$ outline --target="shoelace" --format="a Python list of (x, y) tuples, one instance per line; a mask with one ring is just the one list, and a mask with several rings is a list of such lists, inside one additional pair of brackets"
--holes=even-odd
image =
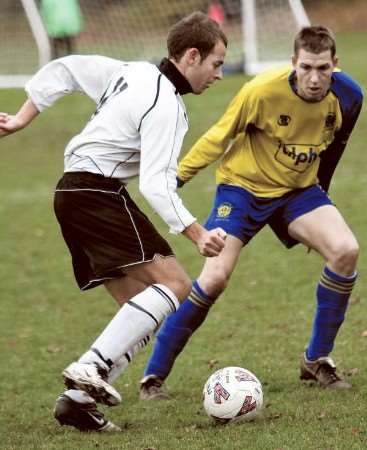
[(148, 386), (149, 388), (152, 387), (159, 389), (162, 385), (162, 382), (159, 380), (155, 378), (151, 378), (153, 379), (149, 380)]
[(335, 381), (340, 381), (341, 379), (336, 373), (336, 368), (335, 368), (330, 365), (326, 363), (322, 364), (321, 363), (317, 371), (318, 372), (322, 371), (327, 377), (330, 381), (330, 383), (337, 382)]
[(103, 380), (107, 382), (108, 378), (108, 371), (105, 369), (101, 367), (96, 364), (97, 369), (98, 373), (101, 377)]

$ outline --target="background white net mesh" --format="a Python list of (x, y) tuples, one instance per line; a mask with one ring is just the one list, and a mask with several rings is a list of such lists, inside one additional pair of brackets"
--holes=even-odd
[(23, 8), (22, 3), (18, 0), (0, 0), (0, 74), (10, 74), (14, 75), (32, 73), (38, 69), (38, 50), (28, 21)]
[(293, 49), (293, 43), (294, 37), (299, 28), (291, 9), (287, 0), (256, 0), (256, 6), (257, 30), (256, 37), (258, 52), (258, 57), (259, 61), (273, 61), (285, 59), (289, 62)]
[[(100, 54), (126, 60), (147, 60), (157, 63), (166, 53), (166, 34), (171, 25), (184, 16), (196, 10), (206, 12), (219, 22), (229, 39), (225, 70), (230, 71), (241, 71), (244, 67), (244, 37), (243, 14), (246, 1), (254, 4), (257, 53), (258, 60), (289, 60), (294, 33), (298, 28), (289, 4), (289, 0), (79, 0), (82, 16), (82, 31), (72, 39), (72, 53), (87, 54)], [(39, 66), (39, 56), (37, 46), (23, 7), (23, 2), (34, 3), (39, 10), (40, 0), (0, 0), (0, 76), (5, 75), (33, 74)]]

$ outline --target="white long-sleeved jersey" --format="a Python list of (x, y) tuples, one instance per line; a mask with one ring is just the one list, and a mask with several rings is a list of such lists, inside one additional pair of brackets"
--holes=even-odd
[(100, 56), (68, 56), (54, 61), (43, 67), (26, 85), (26, 92), (39, 111), (43, 111), (61, 97), (69, 93), (76, 91), (86, 94), (97, 103), (97, 109), (80, 134), (76, 135), (68, 144), (65, 151), (65, 172), (77, 172), (84, 171), (119, 179), (125, 184), (132, 178), (139, 176), (139, 187), (140, 191), (152, 207), (169, 226), (172, 233), (179, 233), (196, 220), (185, 207), (176, 192), (176, 177), (177, 161), (188, 126), (185, 106), (174, 84), (154, 65), (147, 62), (125, 62)]

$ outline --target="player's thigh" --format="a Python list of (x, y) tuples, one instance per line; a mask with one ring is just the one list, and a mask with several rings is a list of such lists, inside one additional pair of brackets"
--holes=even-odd
[(327, 260), (345, 249), (354, 249), (358, 250), (358, 243), (353, 233), (336, 207), (332, 205), (324, 205), (300, 216), (290, 223), (288, 229), (289, 234), (294, 238), (298, 240), (307, 246), (316, 250)]
[(237, 263), (239, 256), (244, 244), (240, 239), (234, 236), (228, 235), (226, 239), (225, 246), (221, 253), (218, 256), (210, 258), (206, 258), (203, 269), (198, 279), (198, 281), (201, 287), (209, 296), (213, 295), (214, 296), (220, 293), (226, 286), (230, 278)]
[(134, 296), (146, 289), (147, 284), (143, 282), (129, 276), (125, 275), (118, 278), (111, 279), (105, 281), (104, 284), (105, 287), (111, 296), (115, 299), (117, 303), (121, 306), (130, 299)]

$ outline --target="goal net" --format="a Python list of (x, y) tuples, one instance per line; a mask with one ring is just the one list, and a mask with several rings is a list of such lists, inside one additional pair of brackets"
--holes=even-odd
[[(225, 71), (244, 71), (252, 75), (270, 64), (289, 60), (292, 50), (293, 36), (300, 26), (309, 23), (300, 0), (79, 0), (82, 17), (81, 32), (72, 38), (72, 52), (79, 54), (100, 54), (124, 60), (147, 60), (157, 63), (166, 55), (166, 40), (167, 32), (171, 25), (184, 16), (196, 10), (204, 11), (220, 23), (229, 39)], [(23, 86), (25, 81), (41, 66), (52, 58), (53, 41), (47, 32), (47, 24), (42, 21), (41, 0), (1, 0), (0, 13), (0, 87)], [(57, 0), (61, 5), (65, 0)]]
[(303, 7), (301, 0), (242, 0), (245, 62), (244, 66), (245, 72), (252, 75), (273, 65), (290, 62), (290, 58), (292, 54), (294, 37), (298, 30), (303, 26), (310, 25), (308, 17)]
[(15, 87), (22, 86), (29, 76), (28, 74), (32, 74), (41, 66), (50, 60), (49, 41), (41, 20), (37, 6), (34, 0), (1, 0), (0, 9), (0, 87)]

